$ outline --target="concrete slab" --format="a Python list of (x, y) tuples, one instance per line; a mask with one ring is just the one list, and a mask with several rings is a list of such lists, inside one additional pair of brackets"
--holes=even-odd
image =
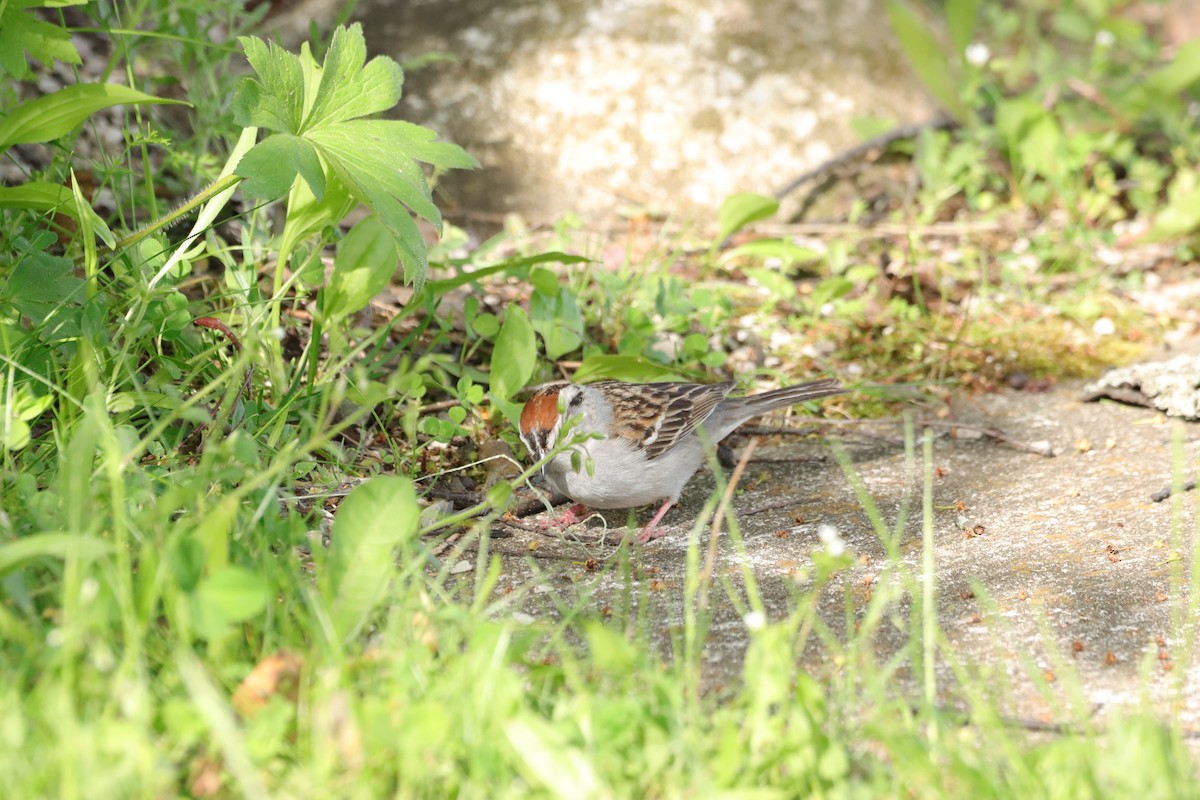
[[(947, 641), (936, 666), (942, 702), (956, 703), (966, 689), (998, 696), (1006, 714), (1047, 723), (1079, 719), (1080, 712), (1102, 719), (1117, 708), (1148, 705), (1200, 730), (1200, 675), (1195, 644), (1195, 620), (1186, 618), (1197, 522), (1195, 492), (1156, 504), (1150, 496), (1169, 483), (1176, 465), (1189, 473), (1200, 457), (1196, 426), (1169, 420), (1155, 411), (1107, 402), (1081, 403), (1078, 384), (1043, 393), (1003, 393), (959, 400), (953, 420), (1003, 431), (1016, 442), (1048, 442), (1058, 455), (1052, 459), (965, 431), (960, 437), (940, 429), (933, 449), (933, 532), (937, 615)], [(733, 501), (745, 542), (744, 558), (724, 533), (718, 541), (715, 574), (728, 581), (729, 592), (717, 586), (711, 596), (712, 623), (704, 647), (704, 685), (715, 688), (738, 680), (748, 635), (743, 605), (733, 600), (744, 594), (743, 564), (751, 569), (769, 619), (781, 619), (813, 594), (814, 554), (824, 550), (818, 527), (834, 526), (854, 559), (815, 597), (818, 621), (830, 633), (808, 637), (798, 657), (813, 674), (836, 680), (859, 656), (841, 647), (847, 625), (875, 625), (870, 614), (907, 573), (918, 596), (922, 553), (921, 474), (909, 475), (899, 431), (869, 424), (840, 433), (855, 470), (888, 526), (894, 528), (906, 496), (911, 505), (899, 540), (896, 570), (845, 474), (819, 439), (758, 446)], [(505, 554), (500, 594), (524, 588), (523, 613), (549, 620), (582, 603), (585, 613), (601, 614), (630, 605), (639, 610), (651, 636), (668, 654), (683, 625), (687, 550), (692, 523), (713, 494), (713, 476), (700, 474), (691, 482), (680, 506), (666, 516), (671, 535), (633, 550), (629, 570), (608, 566), (617, 548), (583, 540), (597, 531), (589, 527), (574, 540), (521, 531), (492, 545)], [(910, 594), (902, 592), (879, 620), (869, 663), (884, 663), (906, 647)], [(917, 698), (919, 680), (903, 657), (896, 672), (885, 678)], [(610, 526), (623, 526), (626, 515), (609, 514)], [(705, 527), (699, 543), (702, 560), (710, 537)]]

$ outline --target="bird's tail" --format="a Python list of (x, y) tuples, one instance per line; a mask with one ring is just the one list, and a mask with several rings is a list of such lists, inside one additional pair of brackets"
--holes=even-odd
[(837, 379), (822, 379), (777, 389), (745, 398), (747, 411), (753, 411), (755, 416), (767, 413), (773, 410), (793, 405), (802, 402), (846, 392)]

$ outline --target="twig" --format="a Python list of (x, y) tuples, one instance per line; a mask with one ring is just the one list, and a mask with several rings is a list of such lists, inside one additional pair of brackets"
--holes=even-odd
[(1048, 458), (1053, 458), (1057, 456), (1049, 446), (1041, 446), (1024, 442), (1010, 437), (1001, 430), (997, 429), (951, 421), (935, 420), (918, 420), (916, 424), (924, 427), (949, 429), (952, 433), (955, 430), (971, 431), (1018, 449)]
[[(1156, 503), (1164, 501), (1173, 495), (1174, 491), (1171, 486), (1167, 486), (1151, 495), (1151, 500)], [(1197, 480), (1192, 480), (1183, 484), (1180, 488), (1181, 492), (1191, 491), (1197, 489)]]
[(795, 498), (784, 498), (766, 502), (746, 510), (739, 512), (739, 516), (744, 517), (751, 516), (768, 511), (788, 507), (800, 504)]
[[(453, 504), (456, 510), (460, 510), (483, 503), (487, 497), (484, 493), (467, 491), (445, 489), (438, 487), (428, 487), (421, 496), (448, 500)], [(522, 500), (508, 510), (512, 515), (519, 518), (530, 516), (546, 509), (548, 505), (552, 507), (568, 501), (565, 496), (556, 493), (548, 498), (538, 497), (533, 497)], [(489, 512), (491, 507), (480, 510), (479, 515)]]
[(448, 535), (446, 539), (431, 549), (431, 556), (438, 557), (462, 537), (462, 530)]
[(823, 162), (812, 169), (798, 176), (774, 193), (777, 199), (782, 199), (806, 183), (843, 166), (851, 161), (864, 157), (875, 151), (883, 152), (893, 143), (900, 140), (915, 138), (923, 129), (942, 130), (955, 127), (959, 124), (947, 115), (943, 113), (922, 123), (898, 127), (867, 140)]
[(497, 524), (523, 531), (565, 541), (572, 539), (584, 544), (607, 544), (615, 546), (620, 545), (627, 535), (627, 528), (613, 529), (607, 529), (591, 535), (579, 533), (573, 530), (579, 523), (573, 524), (569, 530), (558, 530), (554, 528), (522, 522), (514, 519), (501, 518)]
[(752, 462), (756, 465), (783, 464), (789, 464), (815, 462), (828, 462), (828, 457), (823, 455), (817, 456), (806, 454), (801, 454), (791, 457), (765, 457), (755, 458)]
[(869, 239), (882, 239), (890, 237), (916, 236), (920, 238), (935, 237), (950, 237), (955, 238), (1002, 231), (1006, 229), (1000, 222), (988, 220), (968, 221), (935, 222), (922, 225), (906, 223), (893, 223), (881, 222), (866, 228), (861, 223), (821, 222), (814, 221), (785, 223), (773, 222), (764, 222), (756, 225), (754, 230), (763, 235), (779, 237), (786, 236), (827, 236), (848, 237), (857, 236)]
[(456, 509), (460, 510), (481, 503), (485, 497), (483, 493), (467, 491), (442, 489), (444, 488), (436, 487), (429, 487), (422, 496), (429, 496), (450, 501)]
[(570, 498), (557, 492), (552, 492), (549, 497), (537, 496), (522, 501), (510, 509), (512, 516), (520, 518), (528, 517), (545, 510), (548, 506), (552, 508), (570, 502)]
[(699, 576), (699, 587), (698, 608), (703, 612), (707, 609), (709, 588), (712, 582), (712, 576), (715, 566), (717, 547), (721, 526), (735, 490), (743, 474), (757, 443), (757, 439), (751, 439), (745, 448), (737, 465), (734, 469), (713, 517), (710, 530), (710, 536), (704, 566)]
[[(734, 431), (738, 433), (751, 436), (770, 436), (777, 435), (800, 436), (809, 436), (820, 433), (821, 423), (802, 427), (755, 425), (744, 425)], [(822, 422), (829, 424), (842, 424), (854, 421), (828, 420)]]
[[(1039, 446), (1015, 439), (999, 429), (948, 420), (921, 419), (916, 421), (916, 425), (925, 427), (976, 432), (982, 436), (1043, 457), (1052, 458), (1056, 455), (1048, 446)], [(900, 421), (894, 418), (867, 420), (821, 420), (806, 428), (759, 426), (743, 426), (737, 431), (744, 434), (766, 436), (807, 436), (816, 432), (813, 428), (819, 425), (831, 426), (838, 425), (867, 425), (900, 424)]]
[(526, 548), (518, 549), (508, 549), (493, 545), (489, 546), (489, 552), (503, 556), (518, 557), (526, 556), (541, 559), (562, 560), (577, 561), (581, 560), (579, 554), (575, 553), (569, 553), (555, 552), (551, 550), (531, 549)]
[(421, 406), (419, 410), (421, 414), (432, 413), (447, 410), (462, 405), (461, 401), (457, 399), (440, 401)]

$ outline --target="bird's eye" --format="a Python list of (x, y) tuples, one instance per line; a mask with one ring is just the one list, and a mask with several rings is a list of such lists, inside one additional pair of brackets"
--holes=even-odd
[(583, 398), (582, 394), (577, 394), (569, 401), (568, 408), (574, 409), (578, 407), (583, 403)]

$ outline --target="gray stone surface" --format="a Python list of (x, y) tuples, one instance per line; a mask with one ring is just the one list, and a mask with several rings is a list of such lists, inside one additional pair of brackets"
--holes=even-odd
[(388, 54), (403, 62), (435, 51), (455, 58), (408, 71), (400, 114), (434, 128), (479, 157), (485, 168), (477, 173), (454, 173), (443, 179), (444, 199), (474, 212), (521, 212), (536, 219), (556, 218), (567, 210), (592, 216), (624, 206), (678, 213), (701, 208), (710, 212), (735, 191), (773, 192), (790, 179), (861, 140), (850, 127), (855, 117), (880, 117), (901, 125), (930, 118), (935, 110), (899, 51), (880, 0), (698, 0), (684, 4), (659, 0), (503, 0), (370, 0), (355, 7), (373, 54)]
[[(1058, 455), (1051, 459), (972, 432), (942, 430), (934, 446), (933, 531), (938, 618), (948, 641), (937, 672), (944, 702), (954, 702), (964, 689), (994, 694), (1015, 718), (1053, 722), (1078, 717), (1080, 708), (1100, 720), (1115, 709), (1148, 704), (1164, 716), (1179, 714), (1193, 730), (1200, 722), (1200, 674), (1194, 644), (1194, 620), (1183, 618), (1196, 533), (1195, 492), (1155, 504), (1149, 496), (1170, 482), (1176, 465), (1188, 474), (1200, 455), (1195, 428), (1152, 411), (1109, 402), (1083, 403), (1075, 384), (1044, 394), (1003, 393), (958, 401), (955, 420), (1002, 430), (1016, 442), (1047, 441)], [(847, 617), (860, 625), (871, 598), (889, 587), (887, 554), (843, 472), (818, 441), (805, 441), (756, 449), (755, 459), (791, 459), (781, 463), (751, 462), (734, 503), (745, 539), (745, 560), (725, 535), (720, 539), (715, 573), (732, 583), (734, 597), (743, 594), (742, 565), (752, 569), (770, 618), (778, 620), (810, 594), (813, 554), (824, 547), (818, 526), (834, 526), (856, 560), (818, 595), (819, 616), (841, 642)], [(539, 619), (558, 619), (563, 609), (582, 604), (588, 615), (632, 601), (667, 654), (682, 625), (688, 531), (713, 488), (712, 475), (699, 475), (691, 483), (680, 506), (665, 517), (672, 534), (634, 551), (632, 577), (607, 566), (616, 548), (527, 532), (494, 542), (506, 554), (499, 594), (525, 589), (522, 612)], [(898, 433), (869, 424), (840, 426), (854, 469), (890, 527), (907, 494), (913, 503), (899, 545), (901, 571), (921, 574), (921, 477), (908, 475)], [(737, 681), (747, 640), (747, 621), (719, 584), (712, 594), (713, 624), (704, 647), (705, 685), (718, 686)], [(904, 646), (909, 600), (901, 599), (892, 606), (873, 641), (880, 662)], [(806, 667), (826, 679), (854, 666), (840, 648), (810, 637), (801, 657)], [(894, 678), (897, 691), (918, 697), (917, 680), (903, 667)], [(970, 686), (958, 682), (949, 662), (966, 665)], [(746, 516), (746, 512), (790, 497), (790, 505)], [(706, 526), (700, 535), (701, 558), (710, 539)], [(626, 519), (619, 512), (608, 518), (617, 527)]]

